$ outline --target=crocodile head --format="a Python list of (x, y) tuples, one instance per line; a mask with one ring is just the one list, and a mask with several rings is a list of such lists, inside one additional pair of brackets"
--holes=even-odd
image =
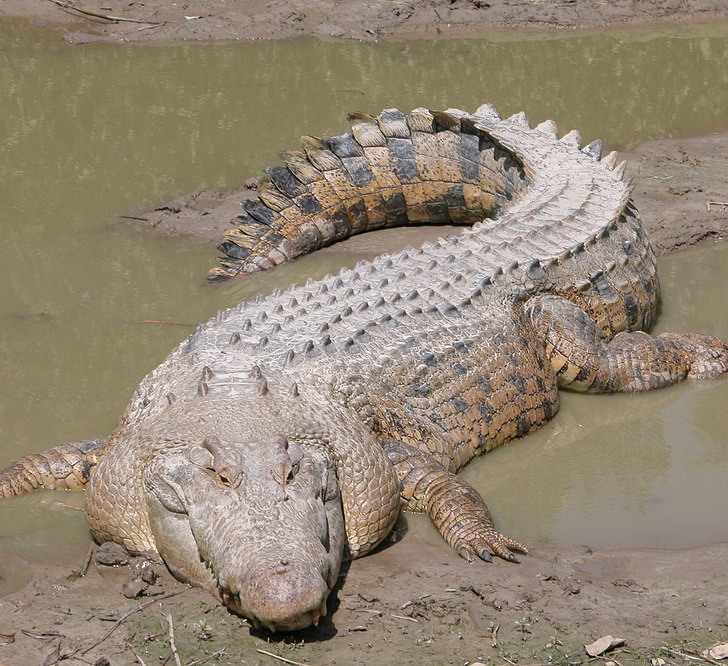
[(252, 427), (229, 406), (212, 414), (208, 404), (206, 417), (182, 427), (176, 423), (177, 437), (162, 444), (158, 437), (155, 456), (146, 467), (144, 482), (145, 501), (152, 536), (158, 552), (177, 578), (208, 589), (232, 611), (249, 618), (258, 629), (262, 625), (271, 631), (301, 629), (317, 623), (326, 612), (327, 598), (337, 579), (346, 537), (339, 490), (331, 452), (314, 438), (276, 432), (276, 423), (283, 430), (281, 419), (265, 419), (269, 430)]

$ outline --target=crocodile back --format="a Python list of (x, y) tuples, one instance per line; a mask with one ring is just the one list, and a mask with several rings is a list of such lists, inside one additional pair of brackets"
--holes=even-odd
[[(582, 149), (577, 131), (559, 138), (554, 123), (547, 121), (532, 129), (523, 113), (502, 120), (492, 106), (483, 105), (473, 115), (454, 109), (436, 114), (420, 108), (408, 114), (390, 109), (374, 119), (355, 116), (351, 134), (329, 141), (304, 141), (305, 150), (286, 156), (286, 168), (302, 184), (307, 178), (306, 193), (288, 197), (292, 204), (283, 205), (284, 189), (293, 195), (293, 185), (283, 185), (282, 171), (269, 171), (270, 180), (255, 204), (248, 204), (246, 216), (271, 202), (274, 185), (278, 211), (271, 207), (261, 235), (251, 241), (250, 253), (263, 269), (273, 239), (294, 241), (320, 218), (304, 214), (290, 227), (291, 208), (303, 211), (316, 183), (331, 194), (334, 182), (350, 180), (345, 208), (349, 212), (376, 194), (381, 200), (379, 219), (373, 213), (360, 228), (399, 223), (388, 202), (404, 198), (409, 221), (464, 220), (489, 215), (458, 234), (362, 262), (349, 269), (244, 302), (219, 314), (198, 329), (140, 384), (123, 422), (128, 423), (165, 410), (170, 392), (177, 398), (194, 399), (202, 385), (232, 391), (257, 381), (254, 368), (263, 368), (284, 383), (331, 375), (357, 362), (357, 355), (376, 331), (380, 355), (387, 356), (406, 339), (433, 328), (483, 322), (494, 301), (514, 303), (540, 291), (564, 296), (591, 314), (608, 337), (620, 331), (649, 328), (654, 318), (658, 296), (654, 254), (644, 234), (624, 176), (624, 163), (617, 166), (614, 153), (601, 159), (598, 141)], [(355, 188), (352, 174), (368, 170), (367, 183), (361, 175)], [(215, 380), (205, 379), (205, 366), (215, 371)], [(328, 176), (314, 180), (314, 169)]]

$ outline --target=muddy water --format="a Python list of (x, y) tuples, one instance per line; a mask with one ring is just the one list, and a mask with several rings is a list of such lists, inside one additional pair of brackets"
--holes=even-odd
[[(609, 148), (626, 147), (646, 138), (700, 134), (724, 126), (728, 97), (725, 26), (545, 38), (514, 33), (496, 39), (376, 44), (306, 42), (145, 47), (97, 45), (67, 48), (56, 38), (22, 24), (0, 25), (0, 202), (0, 464), (60, 442), (108, 434), (136, 385), (198, 321), (241, 298), (349, 263), (383, 248), (378, 240), (312, 257), (243, 284), (211, 287), (202, 278), (215, 250), (184, 239), (162, 239), (128, 225), (119, 218), (201, 187), (227, 189), (276, 160), (277, 151), (295, 146), (300, 133), (331, 134), (343, 132), (345, 112), (354, 109), (376, 111), (388, 105), (473, 108), (486, 99), (508, 113), (524, 109), (535, 122), (552, 116), (564, 130), (578, 126), (588, 141), (601, 135)], [(717, 508), (727, 503), (719, 478), (726, 468), (724, 385), (679, 388), (654, 396), (625, 399), (566, 396), (558, 422), (536, 436), (493, 455), (467, 472), (482, 488), (504, 528), (525, 540), (583, 541), (599, 545), (682, 545), (725, 537), (726, 525)], [(76, 494), (41, 493), (0, 505), (0, 567), (17, 555), (33, 560), (81, 560), (88, 541)], [(725, 249), (664, 261), (667, 324), (728, 334), (726, 319), (713, 307), (723, 293), (706, 266), (713, 261), (725, 286)], [(413, 242), (412, 231), (386, 242)], [(0, 577), (15, 577), (4, 567)]]

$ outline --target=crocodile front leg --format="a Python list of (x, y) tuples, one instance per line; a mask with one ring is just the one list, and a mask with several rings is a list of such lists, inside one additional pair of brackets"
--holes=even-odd
[(494, 528), (492, 519), (486, 504), (475, 489), (456, 475), (448, 471), (432, 457), (411, 446), (394, 442), (385, 442), (384, 447), (394, 465), (400, 481), (400, 493), (409, 510), (423, 512), (428, 514), (445, 540), (460, 556), (471, 562), (478, 558), (490, 562), (493, 554), (512, 562), (519, 561), (511, 551), (516, 550), (528, 554), (527, 550), (522, 544), (499, 533)]
[(111, 445), (108, 438), (62, 444), (46, 451), (27, 455), (0, 471), (0, 499), (18, 496), (40, 488), (47, 489), (81, 490), (85, 487), (99, 459), (106, 454)]
[(599, 393), (644, 391), (671, 385), (687, 379), (714, 379), (728, 372), (728, 343), (715, 337), (691, 333), (664, 333), (654, 337), (642, 331), (619, 333), (610, 340), (587, 313), (569, 301), (555, 296), (539, 296), (532, 299), (526, 307), (526, 312), (543, 341), (560, 386), (583, 392)]

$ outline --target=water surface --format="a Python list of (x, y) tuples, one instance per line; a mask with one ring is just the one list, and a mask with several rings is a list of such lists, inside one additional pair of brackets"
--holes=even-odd
[[(53, 35), (13, 22), (0, 28), (0, 465), (61, 442), (105, 435), (112, 429), (136, 385), (200, 321), (240, 299), (335, 269), (382, 248), (376, 244), (355, 253), (329, 252), (236, 285), (210, 286), (203, 279), (215, 249), (184, 239), (158, 238), (118, 219), (199, 188), (230, 189), (276, 160), (278, 150), (296, 147), (299, 134), (340, 134), (349, 110), (377, 111), (390, 106), (473, 109), (485, 100), (496, 103), (505, 115), (524, 109), (535, 123), (553, 117), (564, 132), (578, 126), (587, 141), (602, 136), (608, 149), (626, 147), (648, 138), (695, 135), (728, 127), (728, 32), (725, 25), (541, 37), (507, 32), (497, 38), (368, 44), (304, 41), (273, 43), (152, 46), (94, 45), (70, 48)], [(582, 541), (598, 545), (684, 545), (725, 538), (726, 437), (725, 409), (728, 387), (724, 384), (680, 387), (657, 395), (632, 398), (567, 396), (555, 425), (472, 466), (467, 477), (480, 485), (505, 531), (525, 540)], [(15, 557), (78, 563), (89, 543), (76, 494), (41, 493), (0, 506), (0, 562)], [(728, 336), (725, 313), (714, 305), (725, 293), (725, 249), (664, 260), (665, 314), (661, 325), (700, 329)]]

